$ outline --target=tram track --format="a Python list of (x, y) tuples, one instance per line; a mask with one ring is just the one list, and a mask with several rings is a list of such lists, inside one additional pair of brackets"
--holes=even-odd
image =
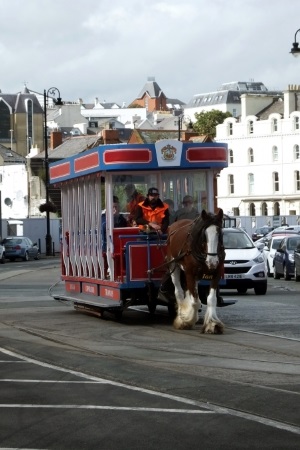
[[(273, 411), (273, 407), (264, 412), (259, 413), (250, 405), (232, 403), (225, 399), (218, 399), (211, 397), (207, 397), (207, 388), (200, 397), (194, 397), (191, 389), (166, 389), (165, 386), (151, 385), (143, 380), (143, 382), (132, 383), (132, 385), (144, 389), (153, 389), (158, 392), (167, 393), (171, 397), (175, 396), (185, 401), (192, 401), (195, 405), (226, 414), (267, 425), (273, 428), (284, 430), (294, 435), (300, 435), (300, 424), (295, 417), (288, 419)], [(111, 360), (118, 360), (118, 364), (126, 364), (127, 365), (131, 363), (146, 366), (146, 370), (150, 367), (154, 370), (158, 370), (166, 374), (167, 372), (180, 377), (183, 373), (189, 377), (196, 377), (199, 381), (199, 375), (190, 373), (187, 365), (182, 365), (167, 363), (163, 364), (156, 361), (143, 360), (135, 358), (128, 359), (121, 355), (116, 356), (109, 353), (92, 349), (85, 345), (76, 345), (66, 341), (65, 337), (50, 336), (36, 330), (2, 322), (2, 324), (15, 329), (22, 333), (42, 339), (44, 345), (50, 344), (58, 345), (60, 349), (65, 348), (66, 351), (71, 349), (85, 355), (85, 358), (108, 358)], [(277, 397), (286, 397), (288, 403), (300, 395), (300, 393), (292, 389), (278, 387), (263, 385), (235, 380), (228, 382), (228, 387), (232, 387), (237, 392), (249, 391), (259, 393), (261, 398), (273, 396)], [(76, 370), (76, 365), (60, 361), (56, 361), (56, 366), (72, 370)], [(181, 355), (191, 355), (203, 358), (203, 353), (196, 353), (180, 349)], [(101, 373), (89, 370), (82, 371), (87, 377), (100, 376)], [(123, 377), (109, 377), (105, 376), (105, 378), (118, 383), (124, 383)], [(217, 390), (220, 389), (217, 378), (210, 378), (210, 382), (217, 386)], [(150, 347), (153, 351), (154, 345), (144, 345), (139, 347), (148, 351)], [(39, 361), (46, 363), (54, 363), (47, 358), (39, 358)], [(166, 349), (160, 348), (156, 350), (172, 353), (171, 349)], [(35, 355), (27, 351), (21, 354), (27, 353), (26, 357), (32, 357)], [(207, 373), (200, 376), (203, 384), (203, 376), (209, 377), (212, 374)], [(178, 347), (172, 351), (178, 353)], [(125, 385), (130, 388), (130, 384), (125, 382)], [(191, 333), (188, 333), (188, 338), (191, 339)], [(169, 335), (174, 331), (168, 331)], [(13, 351), (13, 347), (9, 350)]]

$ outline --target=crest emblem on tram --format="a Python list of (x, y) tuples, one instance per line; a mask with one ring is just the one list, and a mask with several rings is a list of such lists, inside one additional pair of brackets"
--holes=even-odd
[(168, 160), (170, 161), (175, 159), (175, 156), (177, 151), (175, 147), (169, 144), (165, 146), (161, 149), (162, 159), (164, 160)]

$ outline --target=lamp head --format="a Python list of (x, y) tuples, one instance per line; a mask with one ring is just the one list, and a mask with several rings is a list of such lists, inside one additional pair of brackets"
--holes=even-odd
[(300, 52), (299, 43), (294, 41), (293, 46), (290, 52), (294, 57), (298, 57), (300, 56)]
[(62, 106), (63, 104), (61, 97), (58, 97), (56, 101), (54, 101), (55, 105), (58, 106)]

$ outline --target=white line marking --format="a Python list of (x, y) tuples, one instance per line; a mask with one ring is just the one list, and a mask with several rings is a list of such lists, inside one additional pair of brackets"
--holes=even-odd
[(23, 383), (53, 383), (57, 384), (61, 383), (72, 384), (107, 384), (107, 382), (105, 381), (75, 381), (49, 380), (39, 380), (15, 379), (0, 379), (0, 382), (4, 382)]
[(88, 405), (46, 405), (24, 404), (0, 404), (0, 408), (26, 408), (59, 409), (81, 409), (104, 410), (127, 411), (156, 412), (171, 413), (194, 414), (215, 414), (215, 412), (206, 410), (206, 411), (201, 410), (177, 409), (150, 408), (148, 407), (126, 407), (110, 406)]
[(5, 354), (27, 361), (40, 366), (50, 368), (58, 371), (75, 375), (89, 380), (98, 381), (114, 386), (122, 387), (129, 390), (145, 393), (172, 400), (182, 403), (192, 405), (221, 414), (234, 416), (248, 420), (278, 429), (281, 429), (295, 434), (300, 435), (300, 427), (290, 425), (274, 420), (268, 419), (252, 414), (234, 410), (225, 407), (221, 407), (209, 403), (205, 403), (164, 393), (157, 392), (147, 389), (128, 385), (119, 382), (115, 382), (98, 377), (92, 376), (79, 372), (62, 368), (30, 358), (24, 356), (10, 351), (0, 347), (0, 350)]

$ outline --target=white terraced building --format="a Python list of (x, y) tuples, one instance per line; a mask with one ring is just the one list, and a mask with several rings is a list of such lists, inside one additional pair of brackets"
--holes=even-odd
[(223, 169), (218, 178), (218, 204), (228, 215), (243, 216), (298, 216), (295, 223), (299, 222), (300, 212), (300, 86), (291, 85), (280, 97), (267, 94), (242, 94), (241, 99), (241, 116), (237, 118), (233, 117), (227, 118), (223, 124), (217, 126), (216, 141), (228, 143), (228, 168)]

